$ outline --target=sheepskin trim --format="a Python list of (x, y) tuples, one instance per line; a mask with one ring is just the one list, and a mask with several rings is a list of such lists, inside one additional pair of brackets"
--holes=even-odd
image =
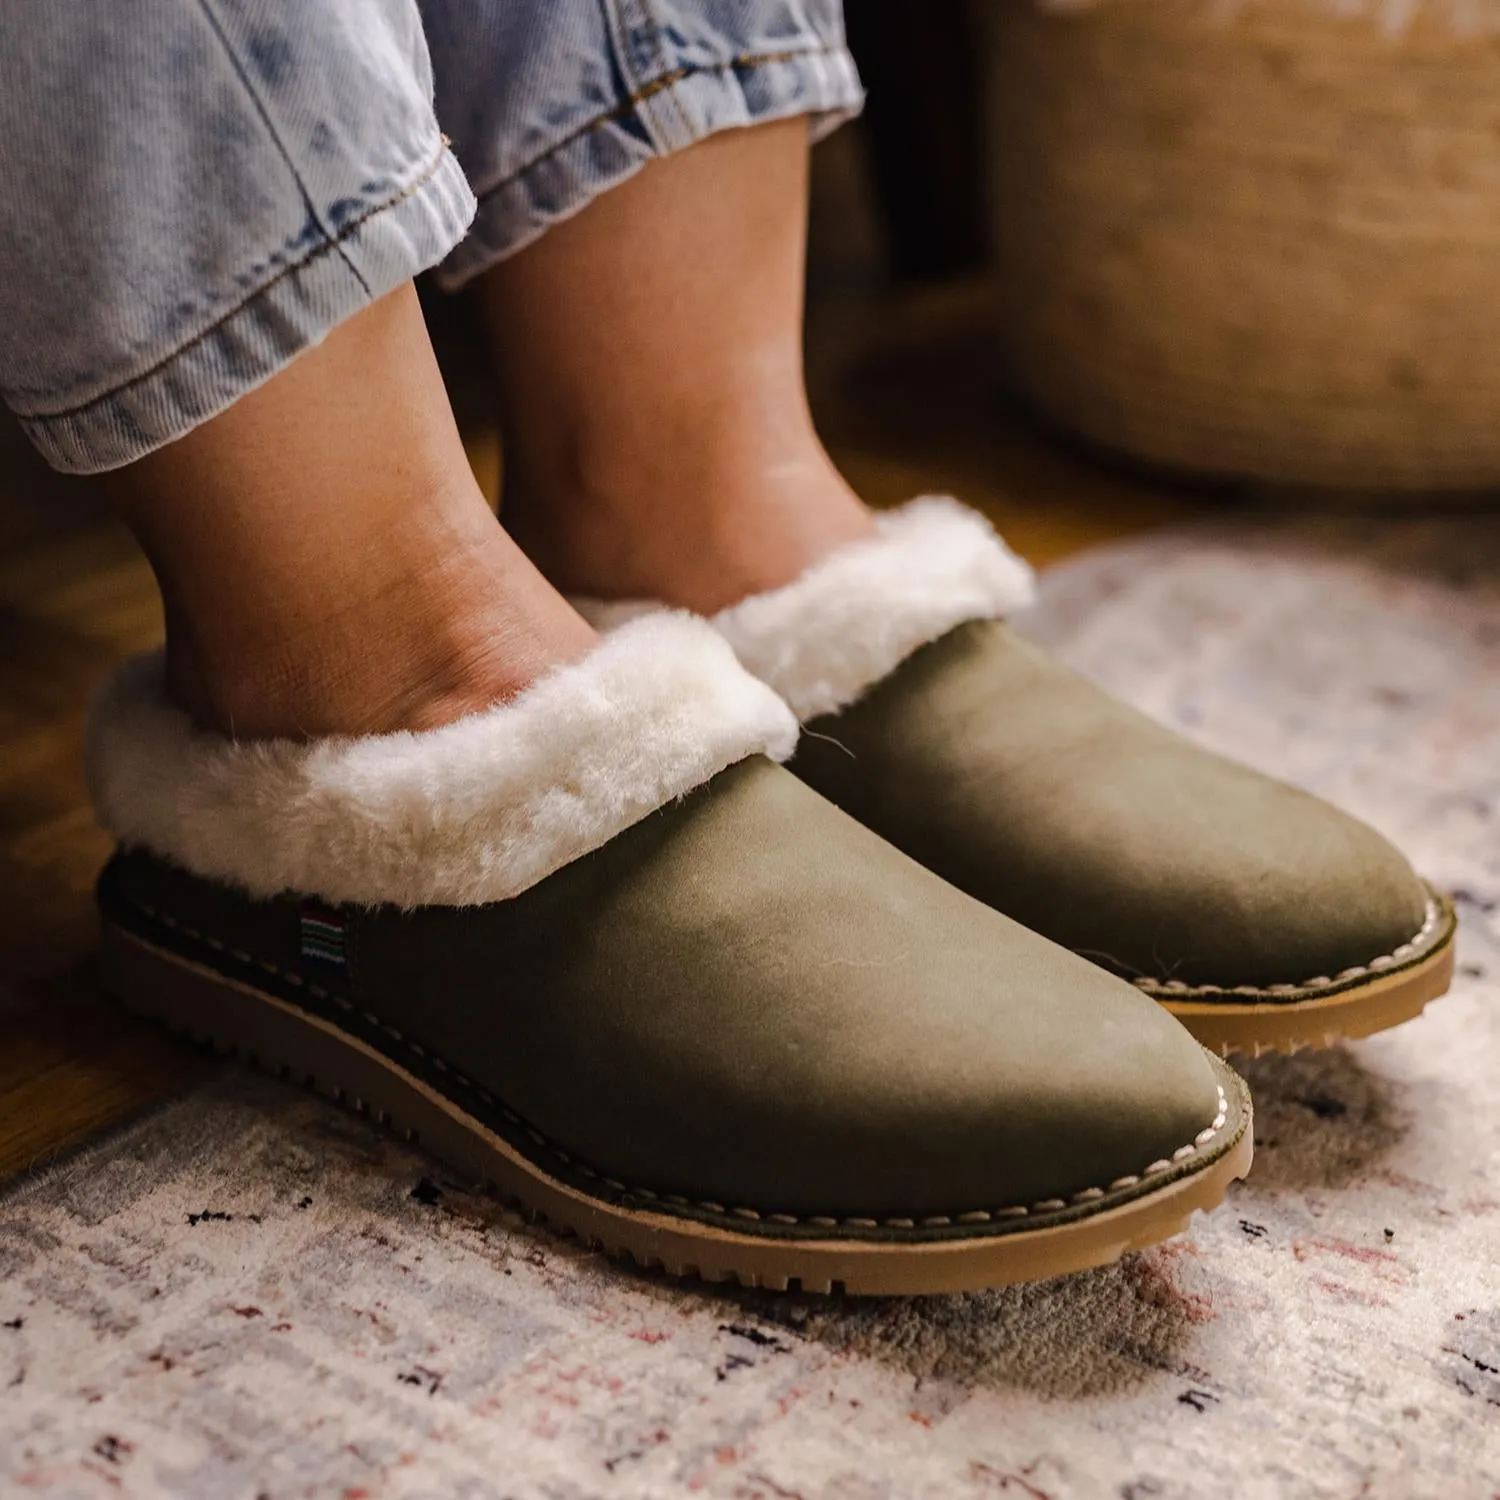
[(947, 497), (923, 497), (877, 517), (875, 536), (842, 547), (785, 587), (751, 597), (715, 616), (713, 622), (749, 671), (775, 689), (803, 722), (848, 707), (915, 651), (969, 620), (1002, 617), (1031, 603), (1034, 577), (1028, 565), (1012, 553), (980, 514)]
[(104, 686), (93, 703), (85, 756), (99, 820), (123, 845), (142, 847), (199, 875), (238, 886), (257, 898), (295, 891), (336, 903), (463, 906), (512, 898), (737, 761), (760, 752), (782, 761), (792, 753), (798, 730), (791, 713), (770, 689), (745, 672), (710, 624), (680, 613), (661, 613), (620, 628), (581, 660), (547, 675), (510, 701), (435, 730), (312, 740), (239, 741), (200, 730), (164, 697), (162, 654), (134, 657)]
[[(970, 620), (1002, 617), (1030, 605), (1034, 596), (1033, 570), (1010, 550), (981, 515), (951, 498), (927, 495), (876, 517), (876, 535), (844, 546), (782, 588), (749, 597), (711, 617), (713, 626), (728, 640), (743, 665), (782, 696), (801, 722), (848, 707), (916, 650)], [(575, 596), (572, 605), (603, 633), (667, 608), (650, 599), (610, 601)]]

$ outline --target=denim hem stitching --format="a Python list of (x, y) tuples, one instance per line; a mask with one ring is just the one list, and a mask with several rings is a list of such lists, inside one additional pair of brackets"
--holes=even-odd
[[(68, 420), (91, 410), (148, 381), (203, 342), (278, 284), (331, 252), (339, 252), (346, 265), (349, 259), (342, 255), (341, 242), (347, 240), (372, 219), (396, 206), (417, 192), (435, 176), (449, 150), (449, 141), (444, 136), (436, 155), (415, 179), (387, 200), (369, 209), (297, 261), (285, 267), (188, 340), (155, 362), (152, 366), (86, 401), (66, 408), (30, 412), (15, 411), (21, 422), (41, 425)], [(361, 285), (369, 289), (363, 278), (354, 272)]]
[(505, 177), (475, 192), (476, 202), (480, 204), (511, 186), (549, 158), (595, 130), (629, 114), (641, 103), (694, 75), (724, 73), (811, 57), (840, 55), (848, 50), (841, 46), (824, 46), (774, 53), (741, 55), (721, 63), (696, 65), (677, 68), (631, 90), (626, 98), (610, 109), (594, 117), (533, 157)]
[[(671, 71), (667, 68), (668, 58), (662, 24), (653, 7), (650, 0), (638, 0), (651, 27), (658, 67), (665, 71)], [(690, 121), (674, 88), (669, 87), (665, 92), (670, 105), (687, 138), (692, 139), (694, 133)]]

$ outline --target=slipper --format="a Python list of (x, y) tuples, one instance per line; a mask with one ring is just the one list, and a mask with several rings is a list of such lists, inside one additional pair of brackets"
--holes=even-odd
[[(1201, 1043), (1220, 1051), (1290, 1050), (1366, 1035), (1410, 1019), (1450, 985), (1456, 920), (1451, 902), (1417, 878), (1401, 854), (1372, 829), (1324, 802), (1190, 743), (1051, 659), (1003, 622), (1032, 599), (1032, 575), (978, 514), (950, 499), (929, 496), (878, 517), (874, 536), (839, 549), (786, 587), (745, 599), (712, 620), (748, 669), (779, 692), (805, 726), (791, 769), (822, 795), (945, 879), (988, 905), (1125, 978), (1181, 1019)], [(584, 603), (584, 612), (605, 628), (652, 605)]]
[(651, 1268), (772, 1287), (895, 1293), (939, 1292), (1052, 1275), (1104, 1262), (1175, 1232), (1250, 1165), (1250, 1106), (1241, 1081), (1135, 989), (956, 891), (832, 806), (781, 766), (798, 734), (791, 714), (704, 621), (667, 613), (630, 624), (507, 703), (436, 730), (362, 738), (242, 743), (199, 730), (165, 699), (160, 656), (133, 660), (99, 694), (91, 720), (87, 759), (99, 817), (121, 846), (100, 877), (104, 983), (127, 1005), (366, 1111), (552, 1225)]

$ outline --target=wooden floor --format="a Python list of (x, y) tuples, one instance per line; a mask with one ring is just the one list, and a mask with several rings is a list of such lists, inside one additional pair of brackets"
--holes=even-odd
[[(151, 576), (129, 537), (101, 508), (89, 484), (52, 477), (35, 459), (14, 427), (0, 418), (0, 1176), (17, 1173), (187, 1085), (199, 1064), (192, 1054), (117, 1014), (93, 991), (88, 964), (96, 933), (89, 889), (108, 848), (88, 810), (79, 758), (83, 717), (90, 687), (118, 658), (160, 639), (161, 615)], [(821, 429), (846, 475), (875, 504), (892, 504), (921, 492), (956, 492), (986, 510), (1020, 552), (1041, 565), (1085, 546), (1194, 513), (1210, 503), (1203, 497), (1121, 477), (1035, 432), (1000, 395), (986, 289), (975, 285), (898, 296), (882, 291), (858, 235), (820, 232), (819, 221), (858, 222), (841, 200), (852, 180), (847, 171), (819, 189), (809, 322), (809, 380)], [(492, 493), (498, 478), (499, 438), (471, 415), (484, 403), (465, 399), (466, 372), (454, 395), (476, 471)]]

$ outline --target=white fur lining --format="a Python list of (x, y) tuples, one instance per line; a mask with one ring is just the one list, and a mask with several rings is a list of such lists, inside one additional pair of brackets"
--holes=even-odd
[[(849, 706), (915, 651), (969, 620), (1003, 617), (1032, 603), (1034, 578), (1029, 566), (1009, 550), (982, 515), (948, 497), (927, 496), (877, 516), (875, 536), (843, 546), (783, 588), (752, 596), (714, 616), (712, 623), (729, 642), (746, 669), (775, 689), (802, 722)], [(646, 602), (575, 601), (576, 606), (600, 629), (610, 630), (656, 607)]]
[(435, 730), (308, 741), (239, 741), (200, 730), (164, 697), (161, 653), (132, 658), (104, 685), (92, 706), (86, 754), (90, 783), (100, 821), (123, 845), (143, 847), (200, 875), (233, 884), (260, 898), (291, 891), (341, 903), (462, 906), (512, 898), (731, 764), (759, 752), (784, 760), (793, 750), (798, 728), (783, 702), (740, 667), (726, 643), (707, 623), (680, 613), (658, 613), (606, 637), (588, 656), (537, 681), (513, 700)]

